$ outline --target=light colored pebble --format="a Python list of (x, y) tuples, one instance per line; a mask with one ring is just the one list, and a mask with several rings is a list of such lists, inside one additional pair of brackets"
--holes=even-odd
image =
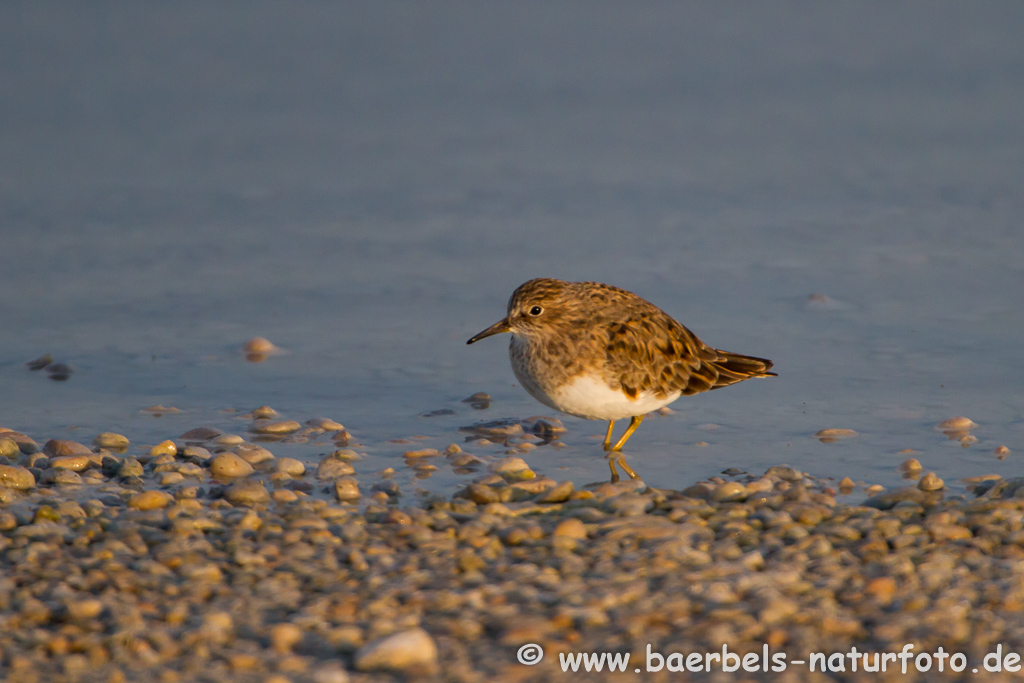
[(250, 426), (250, 431), (259, 434), (278, 435), (289, 434), (298, 430), (302, 427), (300, 423), (294, 420), (281, 420), (275, 421), (262, 419), (258, 419)]
[(229, 478), (245, 477), (250, 475), (255, 471), (251, 464), (247, 462), (235, 453), (225, 452), (217, 455), (210, 459), (209, 466), (211, 474), (216, 477)]
[(433, 639), (427, 632), (420, 628), (412, 628), (372, 641), (359, 648), (355, 656), (355, 667), (361, 671), (398, 671), (431, 674), (437, 670), (438, 649)]
[(242, 436), (234, 434), (223, 434), (210, 440), (209, 444), (216, 446), (222, 446), (226, 447), (235, 446), (246, 442)]
[(349, 476), (355, 474), (354, 467), (347, 461), (330, 456), (326, 456), (318, 465), (315, 477), (319, 480), (332, 480), (344, 476)]
[(230, 452), (234, 453), (250, 464), (255, 465), (274, 459), (274, 455), (267, 449), (255, 444), (243, 443), (232, 448)]
[(0, 485), (17, 490), (26, 490), (36, 487), (36, 478), (27, 468), (14, 465), (0, 465)]
[(185, 480), (185, 475), (178, 471), (170, 471), (166, 472), (162, 472), (158, 474), (157, 479), (161, 486), (171, 486), (180, 483)]
[(327, 431), (340, 431), (345, 429), (343, 425), (331, 419), (322, 417), (307, 420), (306, 424), (309, 426)]
[(0, 457), (12, 459), (20, 455), (21, 453), (17, 443), (13, 439), (3, 438), (2, 432), (0, 435)]
[(242, 479), (232, 483), (225, 489), (224, 494), (225, 499), (237, 506), (249, 506), (265, 504), (270, 502), (271, 498), (269, 493), (263, 483), (256, 479)]
[(918, 488), (923, 491), (937, 491), (945, 488), (944, 482), (934, 472), (929, 472), (923, 476), (918, 483)]
[(130, 443), (127, 437), (118, 433), (108, 432), (103, 432), (96, 436), (93, 441), (94, 446), (111, 449), (120, 450), (126, 449)]
[(337, 499), (341, 502), (351, 502), (357, 500), (361, 497), (359, 490), (357, 481), (351, 477), (341, 477), (335, 480), (335, 491)]
[(91, 453), (91, 450), (83, 444), (74, 441), (61, 439), (50, 439), (44, 445), (42, 450), (44, 454), (51, 457), (55, 457), (85, 453)]
[(77, 472), (81, 472), (91, 465), (92, 461), (88, 454), (79, 454), (77, 455), (71, 455), (52, 457), (49, 461), (49, 467), (54, 468), (63, 468)]
[(842, 439), (852, 438), (859, 435), (855, 430), (843, 428), (830, 428), (818, 431), (814, 436), (824, 443), (830, 443)]
[(943, 420), (935, 426), (937, 429), (945, 431), (966, 431), (978, 426), (974, 421), (969, 418), (962, 416), (958, 416)]
[(718, 502), (727, 502), (740, 501), (744, 500), (749, 496), (745, 486), (738, 482), (730, 481), (720, 484), (712, 493), (711, 499)]
[(175, 456), (177, 453), (177, 446), (172, 440), (166, 440), (152, 447), (149, 452), (150, 456), (168, 455)]
[(187, 446), (181, 450), (181, 457), (184, 459), (194, 463), (205, 464), (212, 456), (209, 450), (205, 448), (197, 446)]
[(285, 654), (290, 653), (292, 649), (303, 637), (302, 629), (290, 622), (284, 622), (273, 625), (270, 630), (270, 640), (272, 648), (280, 654)]
[(552, 533), (553, 536), (582, 540), (587, 538), (587, 534), (586, 529), (582, 521), (577, 518), (567, 518), (558, 523)]
[(276, 459), (274, 466), (274, 470), (288, 475), (294, 477), (300, 477), (304, 475), (306, 468), (304, 463), (298, 459), (287, 457)]
[(1007, 455), (1012, 452), (1006, 445), (1001, 445), (995, 449), (994, 452), (997, 455), (1003, 455), (1003, 456)]
[(83, 484), (81, 475), (72, 470), (63, 468), (53, 468), (52, 467), (43, 471), (39, 481), (44, 484), (59, 485), (79, 485)]
[(243, 344), (243, 350), (245, 354), (260, 355), (270, 355), (279, 351), (278, 347), (267, 339), (262, 337), (254, 337)]
[(173, 498), (168, 492), (157, 490), (147, 490), (132, 495), (128, 502), (128, 506), (140, 510), (152, 510), (165, 508), (173, 502)]
[(403, 457), (411, 459), (431, 457), (436, 457), (442, 455), (439, 450), (432, 448), (423, 449), (407, 451), (403, 453)]

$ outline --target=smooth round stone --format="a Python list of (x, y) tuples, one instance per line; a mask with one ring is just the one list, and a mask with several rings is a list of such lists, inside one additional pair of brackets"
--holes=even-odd
[(239, 435), (231, 434), (223, 434), (212, 439), (210, 443), (217, 446), (235, 446), (244, 443), (245, 439)]
[(152, 447), (149, 452), (151, 456), (169, 455), (174, 456), (177, 454), (177, 446), (172, 440), (166, 440)]
[(723, 483), (714, 489), (711, 495), (712, 500), (719, 502), (733, 502), (746, 500), (748, 493), (746, 488), (743, 484), (733, 481)]
[(975, 422), (969, 418), (962, 416), (957, 416), (942, 421), (936, 425), (937, 428), (944, 431), (965, 431), (973, 428), (977, 426)]
[(299, 497), (296, 492), (286, 489), (277, 489), (271, 493), (273, 501), (281, 504), (285, 504), (295, 502)]
[(129, 446), (129, 439), (123, 435), (111, 432), (103, 432), (96, 436), (93, 441), (94, 446), (98, 447), (118, 450), (125, 449)]
[(244, 479), (232, 483), (224, 492), (224, 498), (236, 506), (249, 506), (265, 504), (271, 501), (271, 496), (262, 482), (256, 479)]
[(62, 468), (78, 472), (82, 471), (89, 467), (92, 463), (92, 459), (87, 455), (84, 454), (72, 455), (53, 457), (48, 461), (51, 468)]
[(437, 457), (442, 454), (439, 450), (432, 448), (427, 449), (413, 450), (404, 452), (402, 456), (409, 459), (413, 459), (429, 457)]
[(216, 477), (233, 478), (244, 477), (250, 475), (255, 471), (252, 465), (247, 462), (237, 454), (230, 452), (225, 452), (217, 455), (210, 459), (209, 466), (211, 474)]
[(923, 491), (935, 491), (942, 490), (945, 486), (944, 481), (933, 472), (929, 472), (923, 476), (918, 483), (918, 488)]
[(481, 505), (493, 502), (500, 502), (500, 497), (499, 492), (492, 487), (477, 483), (473, 483), (468, 485), (459, 495)]
[(28, 436), (18, 432), (10, 431), (6, 431), (2, 433), (2, 438), (13, 440), (18, 446), (22, 454), (29, 455), (36, 453), (40, 450), (38, 443)]
[(328, 456), (321, 461), (317, 467), (316, 478), (319, 480), (331, 480), (339, 477), (353, 475), (355, 471), (352, 465), (347, 461)]
[(337, 499), (341, 502), (349, 502), (358, 500), (361, 496), (359, 490), (357, 481), (351, 477), (346, 476), (335, 479), (335, 491)]
[(73, 620), (80, 621), (87, 621), (95, 618), (100, 615), (104, 608), (103, 601), (96, 599), (71, 600), (65, 604), (68, 614)]
[(83, 483), (81, 475), (72, 470), (61, 468), (50, 468), (43, 471), (41, 478), (41, 483), (59, 485), (80, 485)]
[(137, 459), (128, 457), (124, 459), (120, 464), (117, 470), (117, 475), (122, 478), (133, 477), (141, 477), (144, 472), (143, 466)]
[(413, 628), (372, 641), (359, 648), (355, 656), (355, 668), (361, 671), (395, 671), (433, 673), (437, 667), (438, 649), (432, 637), (421, 628)]
[(294, 420), (281, 420), (277, 421), (265, 420), (255, 420), (250, 429), (253, 433), (261, 434), (276, 435), (290, 434), (301, 429), (301, 424)]
[(274, 459), (274, 455), (267, 449), (255, 444), (244, 443), (238, 445), (230, 450), (250, 464), (254, 465)]
[(246, 354), (263, 355), (267, 355), (272, 354), (278, 351), (278, 347), (267, 339), (262, 337), (255, 337), (247, 341), (243, 346), (243, 350)]
[(181, 435), (179, 438), (186, 441), (208, 441), (216, 438), (222, 435), (221, 431), (215, 428), (209, 427), (198, 427), (190, 430)]
[(347, 449), (339, 449), (332, 452), (327, 457), (348, 461), (360, 460), (362, 457), (355, 450), (345, 448)]
[(26, 490), (34, 488), (36, 484), (35, 477), (27, 468), (19, 466), (4, 465), (0, 465), (0, 486), (17, 490)]
[(152, 510), (165, 508), (173, 502), (173, 496), (164, 491), (154, 490), (149, 490), (133, 494), (130, 498), (128, 502), (129, 507), (140, 510)]
[(492, 464), (489, 470), (501, 475), (520, 473), (526, 471), (531, 471), (529, 465), (522, 458), (516, 457), (507, 457)]
[(552, 504), (561, 503), (569, 500), (575, 491), (574, 483), (568, 480), (559, 483), (555, 486), (547, 491), (537, 498), (537, 503), (548, 504)]
[(996, 448), (993, 452), (997, 455), (1003, 455), (1003, 456), (1007, 455), (1012, 451), (1008, 447), (1004, 445), (1000, 445), (1000, 446)]
[(588, 538), (585, 526), (582, 521), (574, 517), (570, 517), (563, 520), (556, 526), (552, 533), (553, 536), (581, 540)]
[(158, 476), (158, 481), (161, 486), (168, 486), (180, 483), (186, 478), (181, 472), (176, 471), (160, 472)]
[(818, 431), (814, 436), (824, 443), (830, 443), (842, 439), (852, 438), (858, 436), (858, 434), (855, 430), (842, 428), (831, 428)]
[(344, 430), (344, 426), (336, 421), (328, 418), (320, 417), (307, 420), (306, 424), (311, 427), (328, 431), (339, 431)]
[(286, 457), (275, 460), (274, 470), (294, 477), (300, 477), (304, 475), (306, 469), (303, 462), (294, 458)]
[(0, 457), (13, 458), (18, 457), (21, 453), (17, 443), (12, 439), (6, 438), (2, 438), (2, 434), (0, 434)]
[(91, 450), (86, 446), (80, 443), (70, 440), (56, 439), (50, 439), (44, 444), (43, 451), (46, 455), (53, 457), (77, 454), (82, 453), (91, 453)]
[(272, 648), (277, 652), (281, 654), (285, 654), (290, 653), (293, 647), (302, 639), (303, 635), (302, 630), (294, 624), (286, 622), (276, 624), (270, 628), (270, 640)]
[(186, 446), (181, 452), (181, 457), (189, 461), (196, 463), (204, 463), (210, 459), (212, 455), (208, 449), (197, 446)]

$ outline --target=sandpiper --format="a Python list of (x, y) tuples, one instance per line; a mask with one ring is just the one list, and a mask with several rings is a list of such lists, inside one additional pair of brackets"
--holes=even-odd
[[(619, 453), (646, 414), (685, 396), (725, 386), (753, 377), (773, 376), (771, 360), (722, 351), (706, 345), (697, 336), (658, 307), (628, 291), (598, 282), (570, 282), (540, 277), (526, 282), (516, 289), (509, 300), (506, 317), (468, 340), (467, 345), (499, 333), (511, 332), (510, 359), (515, 376), (532, 397), (551, 408), (578, 417), (609, 421), (603, 446), (606, 452)], [(615, 420), (631, 417), (629, 426), (613, 446), (610, 441)], [(619, 455), (617, 459), (632, 479), (638, 477)], [(613, 460), (609, 459), (614, 481), (618, 479)]]

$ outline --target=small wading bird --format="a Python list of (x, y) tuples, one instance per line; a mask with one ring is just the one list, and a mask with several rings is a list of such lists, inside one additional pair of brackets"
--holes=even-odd
[[(722, 351), (706, 345), (692, 332), (653, 304), (626, 290), (595, 282), (569, 282), (541, 277), (521, 284), (509, 299), (506, 317), (468, 340), (467, 345), (499, 333), (511, 332), (510, 361), (517, 379), (532, 397), (553, 409), (582, 418), (609, 421), (603, 450), (617, 456), (609, 461), (613, 481), (617, 481), (616, 460), (632, 479), (639, 476), (625, 463), (620, 451), (647, 413), (672, 403), (682, 395), (690, 395), (726, 386), (753, 377), (773, 376), (771, 360)], [(611, 440), (614, 421), (631, 417), (629, 426), (613, 446)]]

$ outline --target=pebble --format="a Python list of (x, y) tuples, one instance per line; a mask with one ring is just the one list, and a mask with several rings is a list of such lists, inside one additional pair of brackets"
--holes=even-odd
[(3, 434), (0, 432), (0, 457), (4, 457), (9, 459), (13, 459), (21, 454), (18, 444), (13, 439), (3, 438)]
[(357, 500), (361, 497), (360, 494), (357, 481), (351, 477), (346, 476), (335, 479), (335, 494), (337, 499), (341, 502), (352, 502)]
[(427, 449), (413, 450), (404, 452), (402, 457), (413, 459), (431, 457), (437, 457), (443, 454), (439, 450), (432, 448)]
[(331, 456), (326, 456), (318, 465), (315, 477), (319, 480), (332, 480), (341, 477), (355, 474), (355, 468), (347, 461)]
[(149, 490), (133, 494), (127, 503), (129, 507), (140, 510), (152, 510), (165, 508), (173, 502), (173, 496), (164, 491), (156, 490)]
[(76, 455), (69, 455), (53, 457), (49, 458), (49, 467), (54, 468), (63, 468), (77, 472), (81, 472), (90, 466), (93, 462), (91, 455), (81, 454)]
[(960, 416), (946, 419), (937, 424), (936, 428), (943, 431), (966, 431), (978, 426), (974, 421), (966, 417)]
[(172, 440), (166, 440), (152, 447), (148, 453), (152, 456), (169, 455), (174, 457), (177, 453), (177, 446)]
[(315, 418), (306, 421), (306, 425), (326, 431), (341, 431), (345, 429), (344, 425), (328, 418), (321, 417)]
[(179, 437), (182, 441), (205, 442), (214, 439), (222, 435), (221, 431), (215, 428), (209, 427), (198, 427), (187, 431)]
[(36, 484), (34, 475), (25, 467), (8, 465), (0, 465), (0, 487), (4, 487), (17, 490), (26, 490), (34, 488)]
[(130, 442), (126, 436), (117, 433), (109, 432), (103, 432), (96, 436), (93, 441), (93, 446), (115, 450), (123, 450), (127, 448)]
[(425, 674), (431, 674), (436, 671), (438, 662), (438, 650), (433, 638), (421, 628), (412, 628), (372, 641), (359, 648), (355, 655), (355, 668), (361, 671), (395, 671)]
[(295, 420), (282, 420), (276, 421), (264, 419), (256, 419), (250, 427), (251, 432), (259, 434), (278, 435), (288, 434), (298, 431), (303, 426)]
[(234, 453), (250, 464), (254, 466), (274, 459), (274, 455), (267, 449), (255, 444), (243, 443), (233, 447), (230, 452)]
[(306, 469), (304, 463), (298, 459), (287, 457), (276, 459), (274, 465), (274, 470), (288, 475), (292, 477), (300, 477), (304, 475)]
[(824, 443), (830, 443), (842, 439), (852, 438), (859, 435), (855, 430), (843, 428), (830, 428), (818, 431), (814, 436)]
[(91, 453), (91, 449), (80, 443), (69, 440), (64, 440), (50, 439), (43, 446), (42, 452), (48, 456), (54, 457), (85, 453)]
[(213, 476), (223, 478), (232, 478), (245, 477), (250, 475), (255, 471), (252, 465), (236, 454), (231, 452), (224, 452), (217, 455), (210, 459), (209, 464), (210, 471)]
[(943, 480), (938, 477), (934, 472), (928, 472), (918, 481), (918, 488), (923, 491), (937, 491), (945, 488), (945, 484)]
[(292, 623), (286, 622), (277, 624), (270, 628), (270, 640), (272, 648), (277, 652), (281, 654), (287, 654), (291, 652), (293, 647), (302, 639), (302, 629)]
[(262, 482), (256, 479), (240, 479), (230, 484), (224, 491), (224, 498), (236, 506), (248, 506), (261, 505), (270, 502), (271, 498), (270, 494)]

